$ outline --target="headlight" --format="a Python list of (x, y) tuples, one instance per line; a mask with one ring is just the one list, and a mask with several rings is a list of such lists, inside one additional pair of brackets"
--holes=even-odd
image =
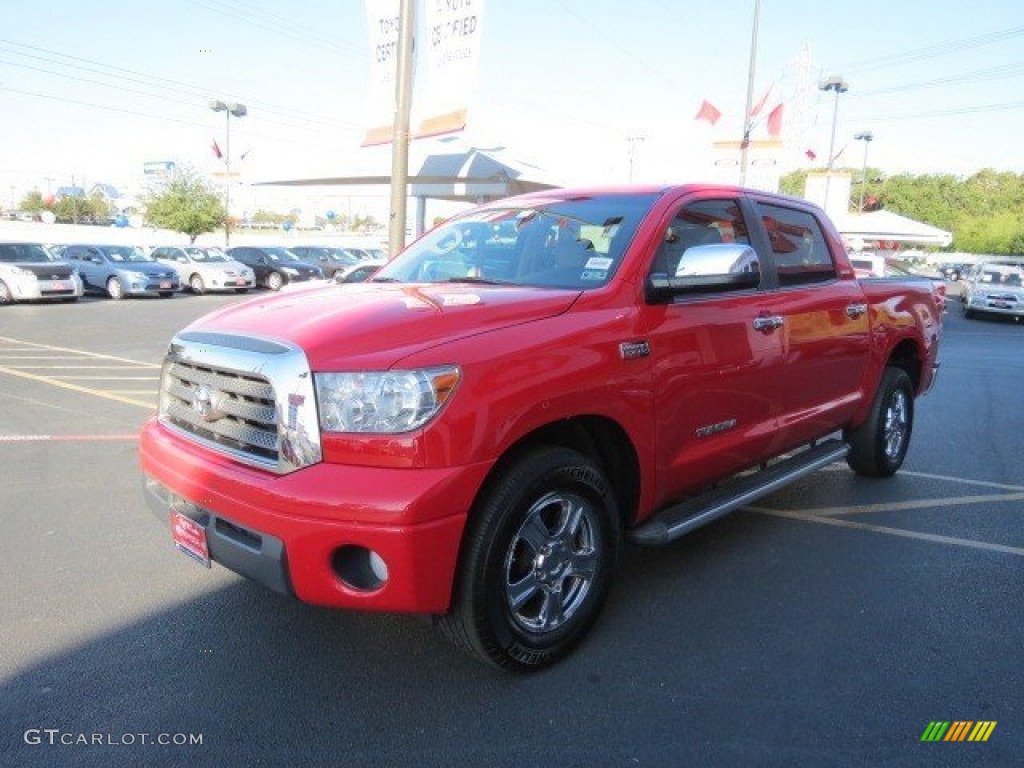
[(314, 373), (321, 429), (326, 432), (384, 433), (400, 433), (414, 430), (422, 426), (436, 415), (455, 390), (460, 376), (459, 369), (453, 365), (419, 370), (346, 373)]
[(16, 266), (12, 266), (14, 267), (10, 267), (10, 271), (13, 275), (25, 277), (27, 276), (34, 277), (35, 275), (32, 271)]
[(298, 276), (299, 272), (295, 268), (285, 266), (281, 268), (283, 272), (289, 275), (294, 276)]

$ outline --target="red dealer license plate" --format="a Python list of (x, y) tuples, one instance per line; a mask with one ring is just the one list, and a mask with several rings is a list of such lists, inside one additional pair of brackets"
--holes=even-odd
[(246, 285), (247, 281), (243, 278), (240, 278), (236, 279), (236, 285)]
[(168, 281), (165, 281), (160, 283), (160, 288), (163, 289), (172, 289), (172, 283)]
[(207, 542), (205, 529), (189, 517), (179, 512), (171, 512), (171, 526), (173, 542), (178, 549), (208, 568), (211, 567), (211, 562)]

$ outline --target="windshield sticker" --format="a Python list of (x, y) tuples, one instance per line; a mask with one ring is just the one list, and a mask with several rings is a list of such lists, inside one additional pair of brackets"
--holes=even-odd
[(581, 275), (581, 279), (584, 281), (603, 281), (607, 276), (607, 270), (584, 270)]
[(613, 259), (605, 257), (592, 257), (585, 263), (585, 269), (590, 270), (604, 270), (606, 271), (611, 267)]

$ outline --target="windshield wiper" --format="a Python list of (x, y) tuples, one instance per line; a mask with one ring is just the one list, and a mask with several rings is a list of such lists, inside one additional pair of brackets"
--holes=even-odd
[(443, 282), (450, 283), (480, 284), (491, 285), (510, 285), (515, 284), (510, 281), (483, 277), (479, 276), (465, 276), (461, 277), (452, 277), (448, 278)]

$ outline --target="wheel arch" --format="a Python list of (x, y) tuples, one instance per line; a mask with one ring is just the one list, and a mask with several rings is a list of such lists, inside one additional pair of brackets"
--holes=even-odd
[(581, 415), (539, 426), (521, 437), (506, 449), (486, 477), (474, 500), (474, 505), (489, 492), (495, 481), (506, 468), (526, 454), (540, 447), (551, 446), (570, 448), (585, 455), (598, 464), (607, 478), (624, 527), (631, 525), (636, 515), (640, 498), (641, 476), (639, 457), (635, 447), (624, 429), (614, 420), (598, 415)]
[(919, 394), (923, 375), (923, 358), (916, 342), (910, 339), (904, 339), (893, 348), (886, 362), (886, 367), (895, 367), (904, 370), (910, 378), (912, 383), (914, 392)]

